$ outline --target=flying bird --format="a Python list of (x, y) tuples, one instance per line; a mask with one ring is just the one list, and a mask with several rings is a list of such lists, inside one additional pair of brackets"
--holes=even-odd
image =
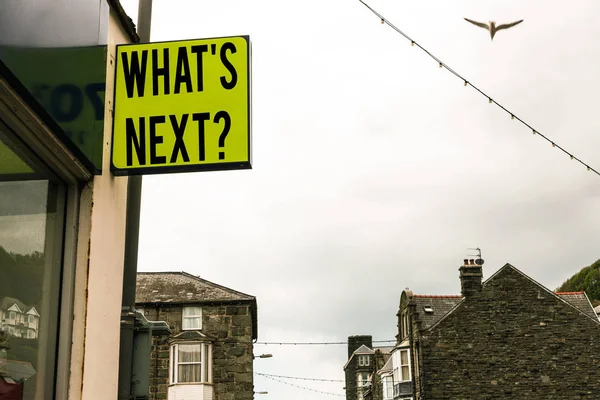
[(523, 20), (518, 21), (506, 24), (498, 25), (493, 21), (489, 21), (489, 25), (484, 23), (479, 22), (464, 18), (467, 21), (477, 26), (485, 29), (490, 32), (491, 39), (492, 41), (497, 31), (510, 28), (523, 22)]

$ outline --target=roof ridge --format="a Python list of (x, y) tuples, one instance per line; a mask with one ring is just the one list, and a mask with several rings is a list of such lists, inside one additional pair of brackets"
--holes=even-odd
[(461, 298), (464, 296), (460, 295), (438, 295), (418, 294), (414, 294), (413, 297), (418, 298)]

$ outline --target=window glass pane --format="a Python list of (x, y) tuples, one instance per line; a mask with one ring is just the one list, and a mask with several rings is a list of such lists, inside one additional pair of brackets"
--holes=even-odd
[(402, 381), (406, 381), (410, 380), (409, 366), (403, 366), (402, 369)]
[(200, 382), (200, 378), (201, 364), (180, 364), (178, 369), (179, 375), (178, 383), (183, 383)]
[(19, 147), (15, 136), (4, 130), (0, 120), (0, 344), (0, 375), (13, 380), (23, 392), (22, 399), (51, 398), (54, 390), (55, 359), (57, 340), (64, 217), (64, 203), (65, 187), (55, 180), (33, 156), (23, 146)]
[(183, 315), (186, 316), (200, 316), (201, 314), (201, 308), (199, 307), (184, 307), (183, 311)]
[(405, 365), (408, 364), (408, 353), (407, 351), (403, 351), (400, 353), (401, 359), (401, 365)]
[(192, 362), (201, 362), (201, 353), (199, 344), (192, 345), (178, 345), (178, 359), (179, 363)]
[(201, 329), (201, 319), (199, 318), (193, 318), (185, 317), (182, 322), (182, 329)]

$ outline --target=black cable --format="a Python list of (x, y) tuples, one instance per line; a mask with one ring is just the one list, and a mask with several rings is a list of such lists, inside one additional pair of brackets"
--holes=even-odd
[[(254, 344), (265, 345), (345, 345), (349, 343), (347, 341), (343, 342), (342, 341), (338, 342), (257, 342)], [(397, 341), (395, 340), (380, 340), (372, 341), (372, 343), (394, 343)]]
[(385, 23), (412, 43), (411, 45), (416, 46), (422, 50), (439, 64), (440, 68), (444, 68), (463, 81), (465, 86), (470, 86), (488, 99), (489, 102), (495, 104), (511, 116), (512, 119), (515, 119), (520, 122), (531, 130), (533, 134), (537, 134), (551, 144), (569, 156), (573, 160), (575, 160), (597, 175), (600, 176), (599, 172), (565, 149), (535, 129), (525, 121), (518, 117), (501, 104), (494, 100), (482, 90), (463, 77), (434, 55), (390, 22), (382, 15), (375, 10), (362, 0), (358, 0), (374, 14), (380, 18), (382, 23)]
[(293, 377), (289, 376), (276, 375), (257, 372), (254, 372), (255, 374), (267, 377), (273, 377), (289, 379), (304, 380), (311, 381), (332, 382), (345, 382), (345, 380), (326, 379), (316, 378)]

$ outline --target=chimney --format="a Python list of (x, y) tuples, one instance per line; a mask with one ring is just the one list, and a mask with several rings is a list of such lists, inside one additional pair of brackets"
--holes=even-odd
[(348, 358), (350, 358), (354, 351), (360, 347), (360, 346), (364, 345), (372, 349), (373, 345), (372, 344), (372, 336), (368, 335), (358, 335), (354, 336), (348, 336)]
[(483, 278), (482, 268), (483, 260), (477, 260), (478, 262), (472, 259), (464, 259), (464, 264), (459, 268), (460, 274), (461, 288), (461, 292), (463, 296), (467, 298), (476, 293), (480, 291), (482, 286), (482, 276)]

